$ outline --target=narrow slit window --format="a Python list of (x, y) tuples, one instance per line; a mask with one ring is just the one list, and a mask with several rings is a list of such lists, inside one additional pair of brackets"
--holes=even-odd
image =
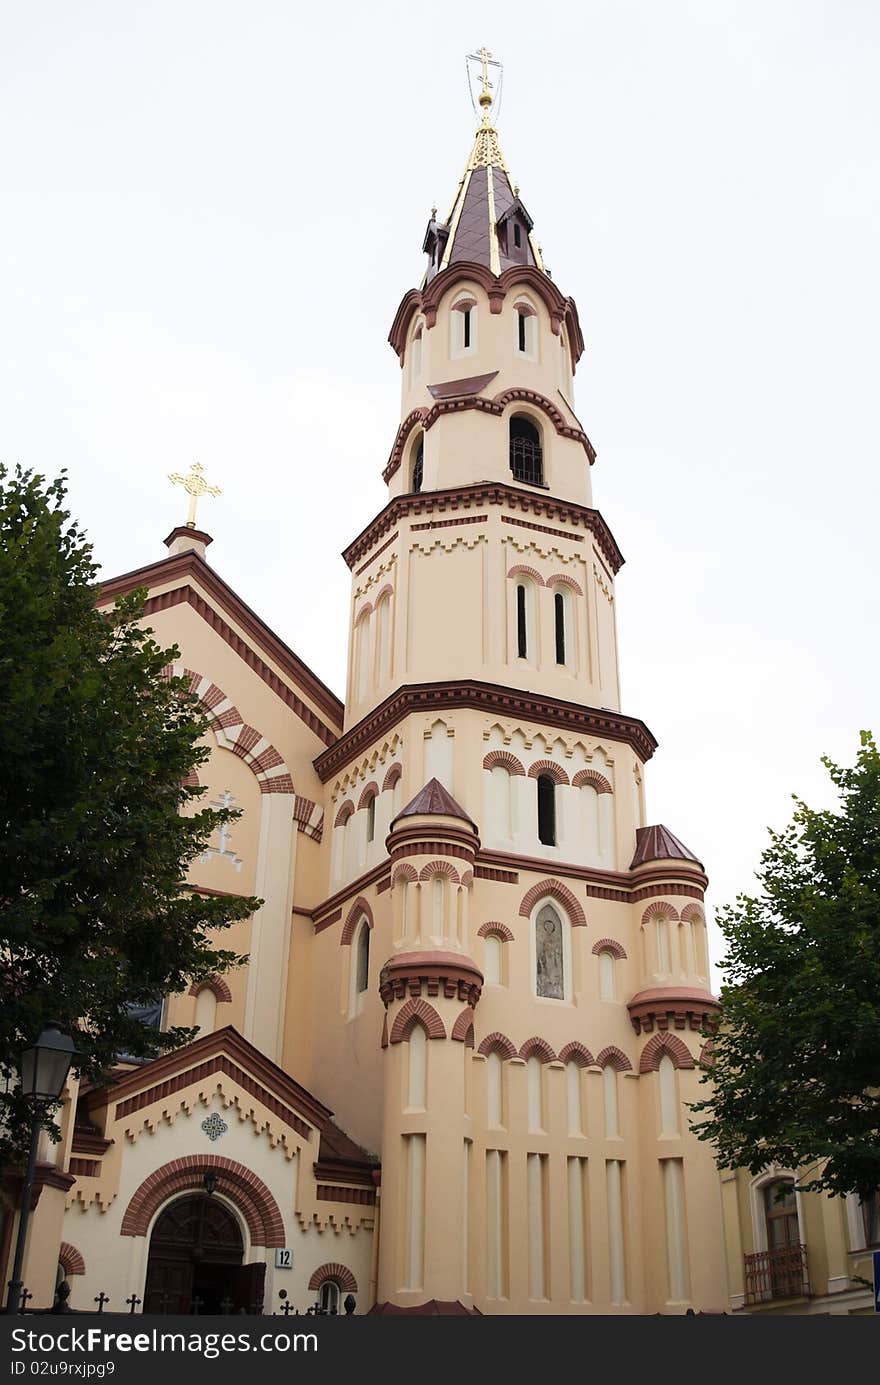
[(517, 652), (519, 658), (527, 658), (527, 623), (526, 600), (526, 587), (520, 583), (517, 587)]
[(420, 492), (422, 488), (424, 457), (424, 441), (420, 439), (416, 451), (413, 465), (412, 480), (412, 491), (415, 493)]
[(355, 991), (358, 996), (367, 991), (369, 975), (369, 955), (370, 929), (365, 919), (361, 924), (357, 945), (356, 960), (356, 980)]
[(518, 319), (518, 350), (524, 354), (527, 350), (527, 319), (525, 314), (521, 311), (517, 313)]
[(517, 248), (521, 248), (521, 229), (518, 224), (514, 223), (514, 244)]
[(469, 307), (462, 310), (462, 321), (463, 343), (464, 349), (469, 349), (471, 344), (471, 310)]
[(539, 840), (542, 844), (556, 846), (556, 806), (555, 797), (556, 785), (553, 779), (547, 775), (540, 775), (537, 780), (538, 832)]
[(367, 806), (366, 833), (367, 843), (374, 841), (375, 833), (376, 795), (369, 799)]
[(565, 613), (565, 598), (561, 592), (556, 592), (554, 596), (556, 663), (563, 666), (566, 662)]

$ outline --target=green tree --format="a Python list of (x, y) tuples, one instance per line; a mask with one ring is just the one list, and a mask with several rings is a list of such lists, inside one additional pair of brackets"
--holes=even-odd
[(728, 947), (719, 1027), (712, 1043), (711, 1094), (693, 1107), (703, 1118), (694, 1127), (701, 1138), (715, 1143), (721, 1164), (759, 1171), (772, 1163), (798, 1170), (802, 1190), (868, 1196), (880, 1186), (880, 753), (871, 734), (863, 731), (856, 765), (844, 769), (822, 758), (839, 795), (839, 810), (815, 811), (798, 799), (791, 824), (782, 832), (772, 832), (757, 875), (762, 891), (756, 898), (743, 895), (722, 911), (719, 922)]
[(201, 742), (208, 724), (183, 679), (168, 678), (165, 671), (180, 652), (160, 647), (142, 623), (144, 592), (124, 597), (109, 614), (96, 611), (96, 570), (90, 546), (64, 506), (66, 485), (17, 468), (14, 474), (0, 469), (0, 995), (0, 1073), (11, 1089), (0, 1097), (0, 1123), (7, 1156), (17, 1147), (23, 1114), (16, 1090), (16, 1056), (48, 1020), (56, 1020), (76, 1039), (79, 1071), (95, 1080), (108, 1072), (118, 1052), (146, 1058), (185, 1042), (192, 1033), (179, 1028), (163, 1033), (144, 1026), (130, 1011), (242, 961), (234, 952), (217, 948), (211, 934), (252, 913), (261, 902), (248, 897), (194, 897), (182, 883), (188, 867), (204, 849), (217, 826), (239, 814), (197, 807), (198, 790), (182, 783), (211, 753)]

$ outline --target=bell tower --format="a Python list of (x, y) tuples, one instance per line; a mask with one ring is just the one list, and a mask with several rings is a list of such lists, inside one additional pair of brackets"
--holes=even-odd
[[(382, 1227), (377, 1265), (377, 1302), (415, 1310), (434, 1300), (484, 1312), (655, 1312), (724, 1303), (715, 1168), (710, 1152), (690, 1135), (684, 1102), (695, 1099), (702, 1026), (717, 1008), (708, 988), (702, 865), (667, 828), (646, 822), (643, 778), (657, 744), (644, 722), (620, 707), (615, 581), (624, 559), (592, 496), (591, 473), (596, 455), (574, 403), (574, 375), (585, 349), (577, 307), (547, 273), (531, 213), (505, 162), (495, 124), (488, 52), (480, 51), (479, 127), (447, 217), (432, 212), (422, 244), (428, 262), (420, 285), (404, 294), (388, 335), (401, 369), (401, 414), (383, 472), (388, 502), (344, 552), (353, 578), (345, 733), (314, 762), (327, 788), (330, 894), (314, 920), (332, 967), (332, 933), (342, 928), (339, 988), (364, 1081), (346, 1092), (330, 1042), (320, 1081), (337, 1109), (383, 1157)], [(351, 939), (368, 926), (372, 975), (358, 999)]]

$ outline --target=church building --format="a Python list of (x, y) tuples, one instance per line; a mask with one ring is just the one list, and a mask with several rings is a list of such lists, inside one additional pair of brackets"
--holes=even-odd
[(593, 446), (575, 410), (573, 381), (585, 347), (576, 305), (546, 272), (532, 219), (501, 153), (484, 59), (480, 123), (448, 216), (427, 223), (424, 279), (400, 300), (388, 335), (401, 376), (400, 420), (390, 423), (386, 502), (343, 552), (351, 575), (348, 678), (344, 704), (226, 584), (208, 556), (209, 535), (192, 522), (171, 532), (165, 557), (103, 584), (100, 604), (143, 586), (155, 638), (182, 651), (179, 667), (210, 718), (211, 760), (198, 771), (206, 803), (235, 805), (243, 816), (216, 834), (188, 881), (194, 892), (252, 894), (265, 903), (221, 939), (249, 963), (165, 1001), (158, 1023), (199, 1027), (191, 1045), (146, 1064), (122, 1063), (104, 1087), (70, 1086), (59, 1145), (43, 1142), (24, 1279), (39, 1306), (66, 1277), (73, 1306), (159, 1312), (278, 1310), (283, 1302), (359, 1313), (648, 1314), (728, 1307), (720, 1186), (712, 1149), (690, 1133), (687, 1103), (699, 1099), (704, 1027), (718, 1009), (709, 987), (703, 865), (671, 829), (648, 818), (644, 778), (658, 742), (619, 695), (616, 579), (624, 558), (592, 496)]

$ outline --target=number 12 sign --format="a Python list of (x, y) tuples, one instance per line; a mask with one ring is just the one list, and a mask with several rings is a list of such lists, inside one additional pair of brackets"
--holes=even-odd
[(289, 1248), (276, 1248), (275, 1253), (275, 1269), (293, 1269), (293, 1251)]

